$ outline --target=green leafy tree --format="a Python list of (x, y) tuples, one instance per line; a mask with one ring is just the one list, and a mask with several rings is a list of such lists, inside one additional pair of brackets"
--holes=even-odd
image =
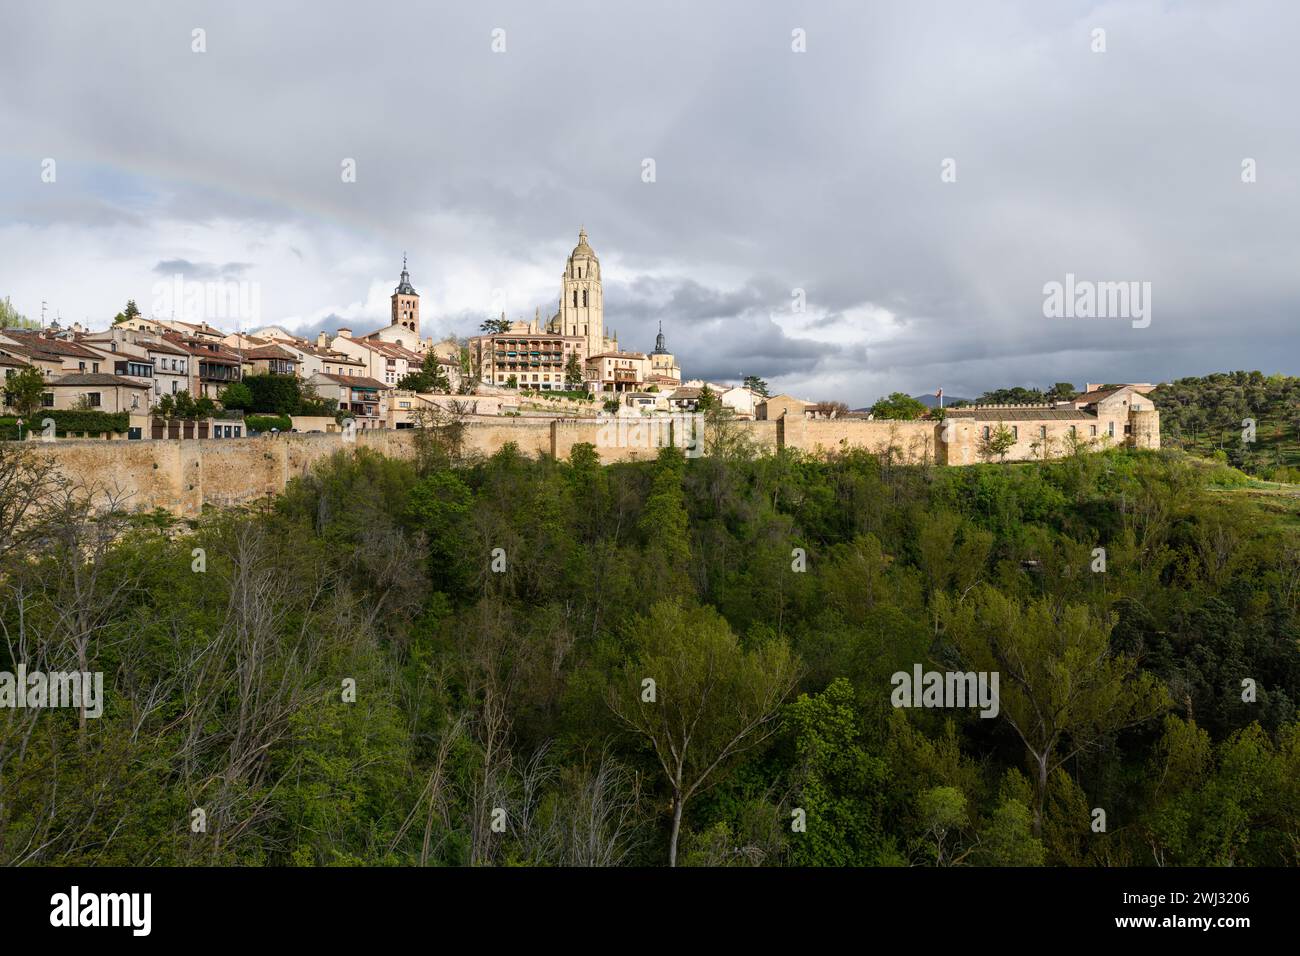
[(25, 367), (3, 382), (3, 386), (6, 404), (14, 408), (19, 415), (29, 419), (42, 406), (42, 400), (46, 387), (46, 380), (38, 369), (31, 367)]
[(123, 310), (116, 314), (113, 320), (113, 324), (118, 324), (136, 318), (141, 314), (134, 300), (130, 299)]
[(503, 317), (484, 320), (480, 326), (480, 331), (486, 335), (503, 334), (510, 332), (511, 322)]
[(571, 353), (567, 362), (565, 372), (565, 383), (567, 388), (572, 389), (578, 389), (582, 387), (584, 381), (583, 370), (579, 362), (577, 353)]
[(942, 594), (935, 597), (944, 634), (955, 646), (968, 669), (999, 675), (998, 712), (1022, 741), (1034, 773), (1034, 836), (1040, 837), (1049, 776), (1072, 757), (1089, 752), (1116, 733), (1158, 715), (1170, 704), (1163, 684), (1151, 673), (1139, 670), (1136, 660), (1111, 650), (1108, 627), (1081, 604), (1060, 607), (1052, 599), (1041, 599), (1025, 605), (987, 585), (979, 585), (963, 600), (955, 603)]
[(1066, 382), (1058, 382), (1053, 385), (1046, 394), (1046, 399), (1054, 401), (1065, 401), (1074, 398), (1078, 393), (1073, 384)]
[(863, 720), (857, 708), (853, 686), (846, 678), (836, 678), (820, 695), (801, 694), (786, 710), (786, 720), (793, 734), (795, 752), (794, 799), (806, 815), (807, 830), (791, 845), (791, 862), (798, 866), (876, 866), (899, 859), (885, 836), (883, 822), (889, 769), (884, 759), (869, 752), (863, 742)]
[(446, 394), (451, 390), (449, 377), (433, 351), (428, 351), (425, 356), (419, 369), (404, 376), (397, 383), (398, 388), (417, 392)]
[(991, 426), (988, 435), (980, 438), (977, 444), (977, 452), (986, 462), (996, 459), (1000, 462), (1004, 462), (1007, 454), (1014, 446), (1016, 442), (1015, 433), (1002, 422), (998, 422), (996, 426)]
[(893, 392), (888, 397), (879, 399), (871, 408), (871, 414), (878, 419), (905, 420), (914, 420), (920, 418), (926, 414), (928, 410), (925, 405), (916, 399), (902, 392)]
[(757, 375), (750, 375), (745, 377), (743, 383), (744, 387), (763, 397), (769, 397), (768, 383)]
[(481, 371), (468, 346), (462, 345), (459, 351), (459, 358), (460, 378), (458, 390), (460, 394), (472, 394), (479, 381)]
[(224, 408), (232, 410), (251, 410), (255, 404), (253, 394), (249, 386), (241, 382), (232, 382), (224, 387), (219, 396), (219, 400)]
[(706, 414), (715, 411), (721, 407), (721, 400), (706, 382), (701, 389), (697, 402), (696, 411)]
[(780, 707), (795, 685), (800, 670), (796, 659), (786, 642), (771, 639), (744, 650), (725, 620), (709, 607), (686, 608), (675, 602), (656, 602), (645, 617), (632, 623), (628, 659), (608, 689), (608, 706), (627, 727), (649, 745), (672, 797), (668, 861), (675, 867), (684, 810), (690, 800), (715, 783), (743, 754), (764, 744), (776, 730)]
[(188, 420), (196, 418), (198, 413), (196, 403), (188, 390), (181, 390), (174, 395), (174, 411), (177, 418)]
[(0, 329), (28, 329), (39, 328), (39, 322), (30, 320), (11, 305), (10, 299), (6, 296), (0, 303)]
[(1040, 389), (1028, 389), (1020, 387), (993, 390), (985, 393), (976, 400), (976, 404), (1042, 404), (1047, 400), (1045, 395)]

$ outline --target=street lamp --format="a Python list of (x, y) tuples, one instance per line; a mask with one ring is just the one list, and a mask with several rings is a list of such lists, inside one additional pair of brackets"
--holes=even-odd
[(22, 429), (24, 422), (22, 418), (16, 419), (16, 423), (18, 431), (18, 441), (22, 441)]

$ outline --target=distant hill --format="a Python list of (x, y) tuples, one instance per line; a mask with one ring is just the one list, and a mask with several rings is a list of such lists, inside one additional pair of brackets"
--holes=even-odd
[[(913, 397), (928, 408), (937, 408), (939, 403), (936, 396), (932, 394), (915, 395)], [(971, 400), (957, 396), (951, 396), (944, 394), (944, 403), (945, 407), (949, 406), (957, 402), (968, 402)]]

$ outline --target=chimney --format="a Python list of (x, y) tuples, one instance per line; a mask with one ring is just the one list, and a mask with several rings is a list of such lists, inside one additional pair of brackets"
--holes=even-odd
[(351, 339), (352, 337), (352, 329), (344, 327), (337, 330), (337, 335), (344, 338)]

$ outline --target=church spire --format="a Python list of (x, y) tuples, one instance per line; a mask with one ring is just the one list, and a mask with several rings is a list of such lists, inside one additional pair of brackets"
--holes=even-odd
[(395, 291), (395, 294), (412, 295), (418, 295), (410, 281), (407, 263), (407, 256), (404, 250), (403, 257), (403, 266), (399, 285)]
[(656, 340), (654, 352), (656, 354), (667, 354), (668, 351), (666, 347), (665, 338), (662, 329), (662, 319), (659, 322), (659, 331)]

